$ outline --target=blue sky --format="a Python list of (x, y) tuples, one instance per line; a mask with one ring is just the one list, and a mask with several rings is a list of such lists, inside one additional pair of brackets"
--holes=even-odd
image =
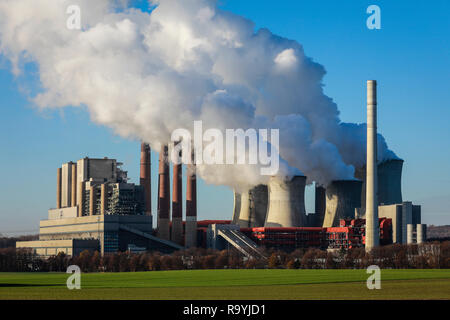
[[(450, 224), (450, 45), (450, 2), (445, 0), (423, 1), (313, 1), (219, 0), (221, 7), (251, 19), (257, 28), (268, 28), (274, 33), (297, 41), (303, 45), (306, 54), (325, 67), (324, 90), (338, 104), (343, 122), (365, 122), (365, 80), (376, 79), (379, 83), (379, 130), (385, 137), (390, 147), (405, 161), (403, 179), (403, 198), (423, 205), (422, 214), (424, 223)], [(116, 158), (123, 163), (133, 183), (138, 181), (139, 157), (139, 142), (126, 140), (114, 135), (110, 129), (93, 124), (85, 110), (78, 108), (40, 112), (30, 103), (27, 88), (33, 87), (37, 78), (36, 71), (32, 67), (18, 79), (11, 74), (8, 63), (0, 56), (0, 170), (3, 182), (0, 186), (0, 233), (9, 234), (37, 232), (39, 220), (47, 217), (47, 209), (55, 205), (56, 168), (65, 162), (87, 156)], [(221, 219), (230, 218), (232, 213), (232, 193), (228, 188), (210, 186), (199, 182), (199, 219), (216, 218)], [(381, 30), (369, 30), (366, 26), (366, 7), (376, 3), (381, 9)], [(152, 154), (153, 191), (157, 186), (157, 154)], [(308, 211), (313, 210), (311, 194), (308, 190), (307, 203)], [(146, 6), (142, 1), (136, 1), (136, 5)], [(152, 202), (156, 206), (156, 191)]]

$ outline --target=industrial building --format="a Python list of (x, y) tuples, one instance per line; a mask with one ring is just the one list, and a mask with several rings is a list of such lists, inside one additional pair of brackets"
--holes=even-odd
[(183, 221), (182, 184), (182, 165), (173, 165), (172, 200), (168, 145), (160, 146), (159, 159), (157, 201), (157, 227), (153, 228), (151, 206), (151, 170), (150, 145), (141, 143), (140, 185), (129, 183), (127, 173), (115, 159), (96, 159), (86, 158), (64, 164), (57, 169), (56, 208), (48, 211), (48, 219), (40, 221), (39, 241), (18, 242), (16, 246), (33, 248), (39, 255), (48, 256), (61, 251), (70, 254), (77, 254), (83, 250), (97, 250), (103, 254), (124, 251), (156, 250), (166, 252), (192, 247), (204, 247), (222, 249), (233, 246), (248, 257), (260, 255), (258, 248), (262, 246), (289, 250), (312, 247), (331, 249), (363, 247), (368, 251), (377, 246), (395, 243), (402, 244), (421, 243), (426, 241), (426, 226), (421, 221), (421, 207), (402, 199), (401, 182), (403, 159), (393, 159), (377, 162), (377, 102), (376, 81), (367, 81), (367, 159), (365, 167), (357, 168), (353, 179), (333, 181), (326, 186), (317, 185), (315, 189), (315, 213), (305, 214), (305, 190), (307, 177), (301, 175), (290, 177), (271, 177), (267, 185), (258, 185), (243, 193), (234, 192), (234, 206), (232, 220), (211, 220), (197, 221), (197, 185), (195, 161), (186, 167), (186, 217)]
[(128, 182), (127, 173), (120, 168), (122, 164), (113, 159), (104, 158), (100, 159), (85, 158), (77, 161), (63, 164), (57, 171), (56, 198), (56, 208), (48, 210), (48, 219), (40, 221), (39, 241), (26, 241), (17, 243), (17, 248), (31, 248), (39, 255), (47, 256), (61, 252), (68, 254), (77, 254), (83, 250), (98, 251), (102, 254), (120, 251), (131, 251), (142, 248), (164, 252), (170, 252), (183, 248), (180, 244), (156, 236), (153, 229), (151, 208), (150, 149), (147, 144), (141, 144), (141, 169), (140, 186)]
[[(377, 104), (376, 81), (370, 80), (367, 84), (367, 161), (365, 166), (356, 169), (354, 179), (333, 181), (328, 186), (315, 186), (315, 213), (306, 215), (304, 197), (306, 177), (294, 177), (290, 180), (285, 181), (273, 176), (269, 183), (267, 197), (263, 185), (242, 194), (234, 192), (234, 206), (232, 223), (240, 227), (239, 232), (227, 225), (210, 227), (208, 238), (213, 247), (224, 248), (224, 238), (231, 243), (232, 233), (244, 235), (258, 245), (280, 248), (290, 250), (297, 248), (315, 247), (322, 248), (342, 248), (365, 247), (368, 252), (374, 247), (394, 243), (421, 243), (426, 241), (426, 225), (421, 223), (421, 207), (409, 201), (403, 201), (401, 189), (402, 159), (392, 159), (377, 162)], [(256, 203), (265, 204), (267, 208), (257, 210)], [(263, 224), (258, 216), (266, 216)]]

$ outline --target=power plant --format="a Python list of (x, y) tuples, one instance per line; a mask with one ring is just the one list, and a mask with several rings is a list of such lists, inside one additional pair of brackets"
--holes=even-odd
[(401, 188), (401, 177), (404, 160), (399, 159), (379, 160), (377, 154), (377, 82), (370, 79), (367, 83), (367, 142), (366, 165), (356, 169), (353, 179), (331, 181), (328, 185), (315, 185), (315, 212), (306, 214), (305, 199), (306, 176), (271, 176), (267, 185), (258, 185), (245, 191), (234, 191), (232, 220), (197, 220), (197, 175), (195, 161), (186, 166), (185, 220), (183, 222), (183, 165), (173, 163), (172, 182), (171, 186), (168, 145), (162, 145), (159, 153), (156, 228), (153, 228), (151, 176), (151, 149), (147, 143), (141, 143), (140, 168), (140, 185), (129, 183), (127, 174), (118, 160), (105, 158), (98, 159), (84, 158), (77, 161), (64, 163), (56, 172), (56, 208), (48, 210), (48, 219), (40, 221), (39, 241), (17, 242), (17, 247), (33, 248), (38, 255), (49, 256), (62, 252), (73, 256), (84, 250), (97, 250), (102, 254), (120, 251), (139, 252), (153, 250), (168, 252), (192, 247), (227, 248), (231, 245), (247, 256), (258, 256), (258, 246), (274, 247), (287, 250), (311, 247), (334, 249), (362, 247), (369, 251), (378, 246), (394, 243), (422, 243), (426, 241), (426, 225), (421, 223), (421, 207), (403, 199)]

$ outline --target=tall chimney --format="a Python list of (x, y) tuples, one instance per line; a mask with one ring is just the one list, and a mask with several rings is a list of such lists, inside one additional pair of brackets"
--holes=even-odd
[(71, 176), (72, 174), (71, 181), (71, 207), (75, 207), (77, 204), (77, 195), (76, 197), (77, 191), (77, 164), (73, 163), (71, 167), (72, 169)]
[(187, 166), (187, 173), (186, 208), (186, 214), (185, 237), (185, 246), (189, 248), (190, 247), (197, 247), (197, 196), (196, 189), (197, 183), (195, 170), (196, 170), (195, 164), (191, 164)]
[(57, 180), (56, 197), (56, 208), (59, 209), (61, 208), (61, 195), (62, 177), (62, 170), (63, 169), (59, 168), (57, 170)]
[(176, 243), (182, 245), (183, 241), (182, 232), (183, 234), (182, 215), (182, 167), (181, 163), (179, 164), (173, 164), (173, 180), (172, 203), (172, 227), (171, 240)]
[(151, 210), (151, 150), (149, 145), (145, 143), (141, 143), (140, 171), (140, 185), (143, 187), (144, 191), (145, 215), (150, 216), (152, 215)]
[(169, 221), (170, 223), (170, 182), (168, 156), (168, 146), (165, 145), (161, 147), (159, 158), (159, 170), (158, 193), (158, 237), (166, 240), (170, 240)]
[(368, 253), (370, 251), (375, 247), (379, 245), (379, 233), (378, 212), (377, 189), (377, 101), (376, 86), (377, 84), (375, 80), (368, 80), (367, 83), (367, 155), (366, 186), (366, 221), (365, 248)]

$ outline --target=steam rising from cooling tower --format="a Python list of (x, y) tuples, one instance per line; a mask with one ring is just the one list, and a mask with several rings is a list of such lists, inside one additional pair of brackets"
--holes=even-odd
[[(125, 1), (92, 0), (3, 0), (0, 4), (0, 53), (10, 60), (13, 72), (18, 75), (28, 63), (35, 63), (39, 72), (40, 92), (31, 98), (39, 108), (54, 108), (68, 106), (86, 107), (95, 122), (109, 127), (122, 136), (148, 141), (154, 150), (169, 142), (171, 133), (178, 128), (193, 129), (194, 120), (202, 120), (205, 128), (280, 128), (280, 155), (290, 167), (298, 169), (311, 180), (325, 186), (333, 180), (353, 179), (355, 168), (365, 164), (365, 125), (342, 123), (335, 102), (323, 93), (324, 67), (306, 56), (302, 46), (295, 41), (276, 36), (266, 29), (254, 30), (255, 24), (249, 20), (219, 8), (215, 0), (160, 0), (151, 2), (156, 6), (151, 13), (116, 5)], [(225, 184), (242, 191), (260, 184), (268, 184), (268, 178), (261, 176), (255, 165), (227, 166), (198, 165), (197, 174), (208, 183)], [(66, 10), (69, 5), (78, 5), (82, 13), (82, 30), (68, 30)], [(378, 136), (378, 161), (397, 158), (388, 148), (382, 137)]]

